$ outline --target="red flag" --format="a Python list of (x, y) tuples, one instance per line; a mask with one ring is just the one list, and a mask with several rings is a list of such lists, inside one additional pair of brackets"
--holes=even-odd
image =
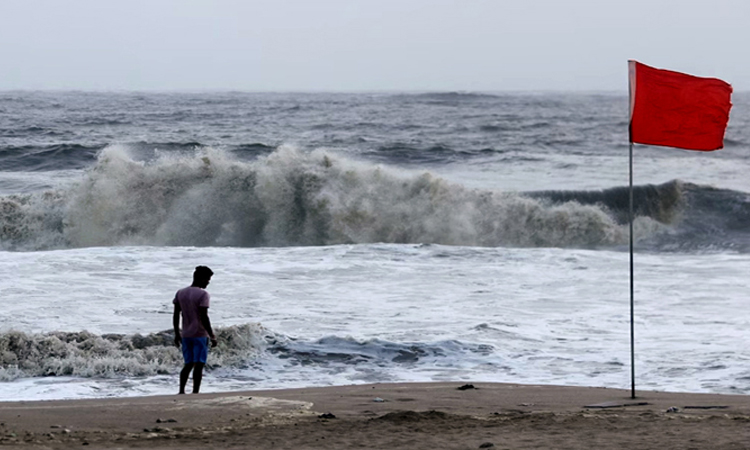
[(630, 142), (653, 145), (675, 147), (684, 149), (709, 151), (723, 148), (723, 139), (729, 116), (732, 88), (727, 82), (714, 78), (704, 78), (667, 70), (658, 69), (630, 60), (629, 65), (630, 95)]

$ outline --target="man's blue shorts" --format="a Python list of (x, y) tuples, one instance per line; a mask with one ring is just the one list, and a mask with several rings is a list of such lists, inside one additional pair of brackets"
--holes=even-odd
[(201, 363), (205, 364), (207, 360), (208, 350), (208, 337), (194, 337), (188, 338), (182, 337), (182, 348), (185, 364), (194, 363)]

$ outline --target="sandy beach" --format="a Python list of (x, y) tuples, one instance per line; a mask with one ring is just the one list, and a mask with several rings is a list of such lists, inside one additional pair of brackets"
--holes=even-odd
[(226, 448), (427, 449), (552, 449), (616, 448), (661, 449), (750, 449), (750, 399), (746, 396), (673, 393), (641, 391), (631, 400), (629, 390), (489, 383), (407, 383), (166, 396), (33, 402), (7, 402), (0, 405), (0, 445), (12, 448), (131, 448), (172, 449)]

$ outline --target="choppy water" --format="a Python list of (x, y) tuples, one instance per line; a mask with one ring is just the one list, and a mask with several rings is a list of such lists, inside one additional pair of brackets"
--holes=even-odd
[[(4, 92), (0, 94), (0, 265), (9, 281), (0, 290), (8, 304), (0, 322), (0, 399), (29, 399), (173, 393), (181, 363), (178, 351), (170, 347), (171, 297), (189, 281), (193, 266), (206, 263), (214, 270), (211, 314), (222, 344), (211, 353), (205, 391), (415, 380), (499, 381), (630, 387), (627, 197), (627, 99), (621, 95), (509, 94), (181, 94)], [(748, 317), (742, 314), (747, 289), (748, 235), (748, 97), (736, 93), (724, 151), (705, 153), (636, 146), (635, 152), (636, 244), (636, 365), (638, 386), (649, 389), (749, 393)]]

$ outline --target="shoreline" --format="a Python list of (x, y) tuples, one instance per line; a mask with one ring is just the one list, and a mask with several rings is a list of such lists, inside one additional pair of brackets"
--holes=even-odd
[(632, 400), (628, 389), (492, 383), (433, 382), (378, 384), (144, 397), (0, 402), (0, 444), (29, 448), (138, 448), (333, 448), (421, 448), (442, 449), (465, 448), (580, 448), (630, 446), (635, 448), (750, 448), (750, 396), (717, 394), (642, 391)]

